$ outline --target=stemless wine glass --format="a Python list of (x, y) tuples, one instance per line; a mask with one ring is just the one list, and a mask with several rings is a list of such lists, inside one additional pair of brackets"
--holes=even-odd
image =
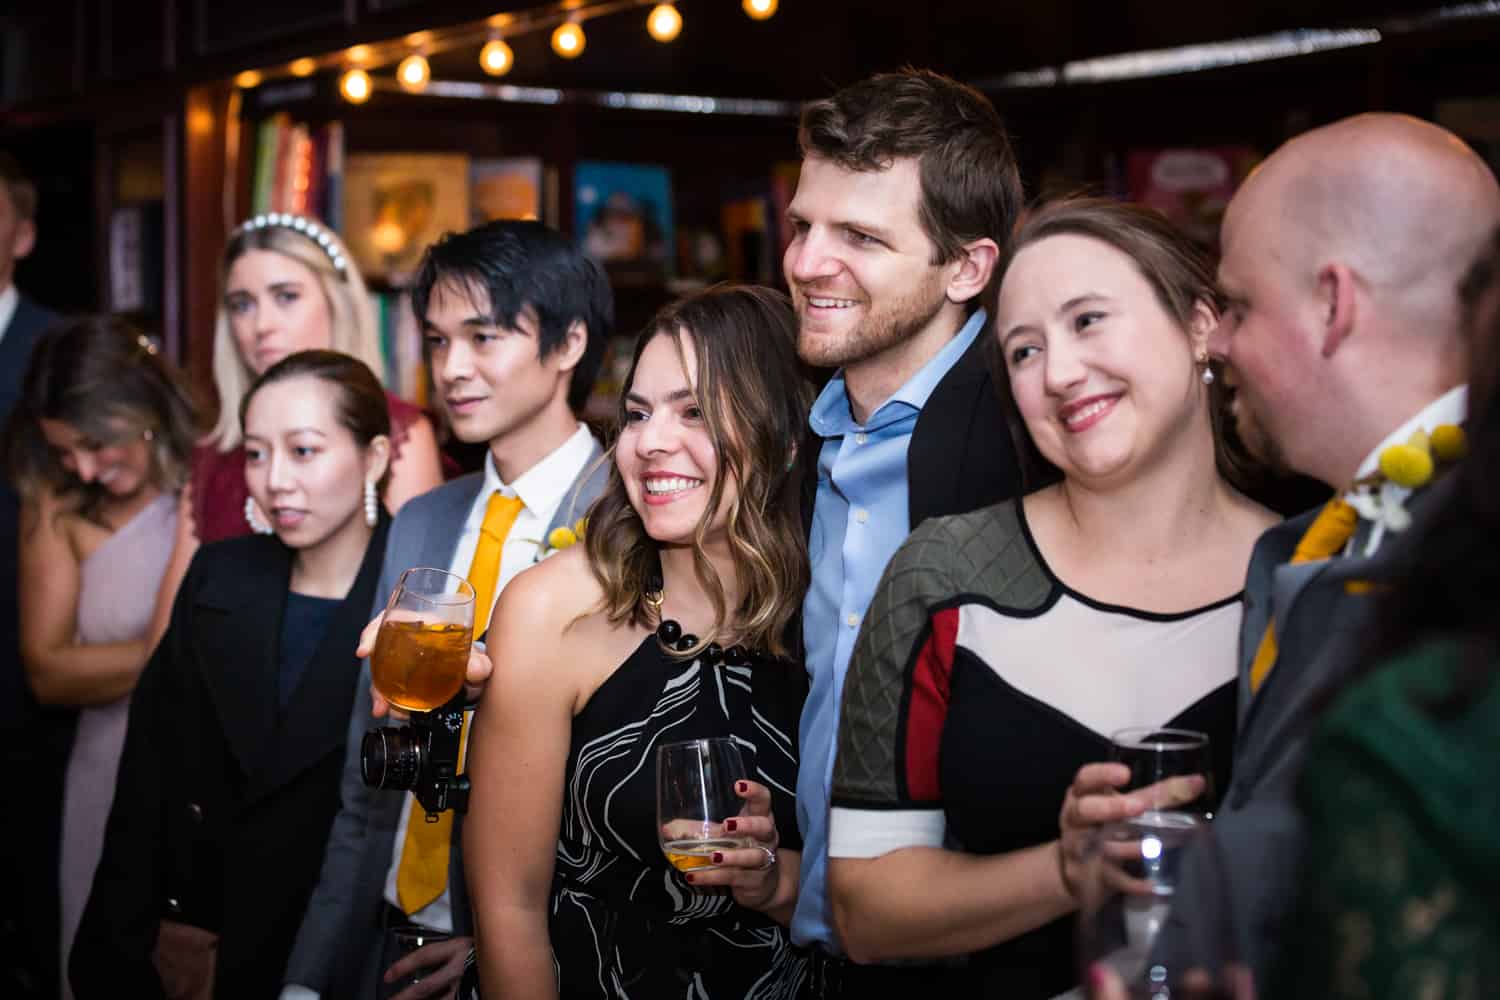
[(408, 712), (428, 711), (441, 707), (457, 694), (464, 682), (472, 636), (475, 596), (474, 588), (460, 576), (439, 569), (420, 567), (405, 570), (390, 597), (371, 657), (372, 682), (376, 690), (393, 705)]
[(1227, 905), (1229, 866), (1208, 818), (1185, 812), (1164, 812), (1102, 827), (1091, 841), (1085, 857), (1079, 889), (1079, 937), (1080, 981), (1093, 984), (1090, 1000), (1254, 1000), (1252, 974), (1241, 961), (1231, 907)]
[[(1110, 761), (1126, 764), (1131, 770), (1130, 782), (1121, 790), (1133, 792), (1146, 790), (1151, 798), (1153, 809), (1187, 813), (1210, 818), (1217, 801), (1209, 737), (1204, 733), (1191, 730), (1159, 727), (1140, 727), (1120, 730), (1111, 735)], [(1194, 795), (1189, 793), (1192, 787), (1188, 782), (1170, 780), (1197, 776), (1203, 779), (1201, 791)]]
[(734, 792), (736, 782), (749, 776), (739, 746), (729, 737), (715, 737), (660, 745), (657, 756), (657, 813), (659, 840), (665, 856), (674, 867), (683, 872), (713, 867), (713, 852), (750, 846), (750, 838), (726, 834), (723, 821), (739, 814), (742, 801)]

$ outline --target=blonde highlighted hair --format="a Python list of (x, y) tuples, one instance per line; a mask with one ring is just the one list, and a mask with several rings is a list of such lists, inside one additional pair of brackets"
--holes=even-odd
[[(696, 574), (715, 608), (716, 625), (687, 656), (711, 642), (742, 643), (779, 655), (787, 654), (786, 632), (801, 603), (810, 576), (796, 464), (791, 460), (802, 437), (812, 393), (796, 358), (796, 320), (786, 295), (768, 288), (720, 284), (664, 307), (637, 341), (624, 391), (629, 392), (645, 346), (657, 337), (672, 337), (682, 358), (684, 338), (690, 338), (696, 353), (696, 399), (715, 450), (716, 470), (708, 506), (696, 529), (692, 545)], [(610, 622), (654, 627), (657, 615), (646, 595), (660, 577), (659, 551), (631, 503), (617, 465), (612, 464), (608, 484), (590, 512), (585, 542), (592, 571), (604, 592), (600, 608)], [(728, 543), (742, 599), (731, 609), (723, 584), (704, 550), (703, 541), (732, 481), (738, 488), (724, 518)], [(622, 428), (627, 414), (623, 391), (616, 416)]]
[[(322, 228), (331, 243), (326, 251), (316, 240), (286, 225), (267, 225), (260, 228), (236, 230), (227, 243), (219, 273), (219, 303), (215, 323), (212, 372), (219, 399), (219, 414), (208, 438), (221, 453), (231, 451), (241, 443), (240, 406), (256, 376), (242, 356), (232, 332), (225, 296), (228, 276), (236, 260), (251, 250), (272, 251), (297, 261), (312, 270), (330, 313), (331, 349), (358, 359), (379, 376), (384, 371), (379, 333), (372, 301), (366, 286), (348, 251), (336, 235)], [(344, 266), (342, 273), (332, 264), (335, 253), (342, 257)]]

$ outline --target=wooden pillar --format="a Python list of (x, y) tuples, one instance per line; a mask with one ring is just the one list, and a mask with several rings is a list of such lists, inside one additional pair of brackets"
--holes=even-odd
[(167, 239), (168, 271), (178, 276), (175, 290), (169, 277), (166, 297), (169, 303), (181, 303), (177, 324), (167, 323), (169, 339), (175, 335), (177, 342), (170, 345), (197, 387), (212, 386), (213, 330), (218, 298), (218, 263), (237, 207), (237, 177), (231, 174), (225, 159), (231, 89), (225, 84), (210, 84), (189, 90), (181, 120), (180, 164), (175, 178), (169, 177), (169, 190), (181, 193), (168, 199)]

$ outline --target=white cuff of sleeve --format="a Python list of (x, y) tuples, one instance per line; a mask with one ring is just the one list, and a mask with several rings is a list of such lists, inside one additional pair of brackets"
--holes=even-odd
[(310, 988), (296, 984), (286, 984), (279, 995), (278, 1000), (320, 1000), (320, 994)]
[(891, 810), (833, 807), (830, 812), (828, 851), (830, 857), (857, 858), (875, 858), (895, 850), (908, 847), (943, 847), (946, 831), (946, 816), (940, 808)]

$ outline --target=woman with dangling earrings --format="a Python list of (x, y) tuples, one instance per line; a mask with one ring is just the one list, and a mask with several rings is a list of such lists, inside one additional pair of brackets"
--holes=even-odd
[[(236, 229), (225, 247), (221, 269), (221, 299), (214, 331), (213, 372), (221, 412), (206, 441), (194, 453), (192, 463), (192, 510), (197, 540), (205, 543), (270, 529), (266, 518), (246, 487), (239, 410), (248, 386), (280, 359), (302, 350), (335, 350), (355, 357), (378, 375), (382, 368), (379, 332), (370, 295), (354, 261), (337, 235), (312, 219), (280, 212), (253, 216)], [(443, 471), (433, 425), (417, 406), (387, 392), (392, 448), (390, 484), (384, 500), (393, 514), (406, 500), (442, 483)]]
[(18, 589), (20, 650), (30, 689), (41, 704), (81, 709), (65, 776), (60, 871), (61, 963), (65, 963), (98, 858), (125, 731), (130, 692), (166, 624), (173, 596), (162, 584), (174, 537), (188, 521), (179, 517), (178, 498), (197, 431), (195, 407), (177, 377), (145, 335), (119, 320), (87, 317), (55, 328), (37, 341), (3, 443), (5, 471), (23, 498)]
[(136, 692), (97, 874), (74, 944), (70, 969), (75, 996), (275, 996), (303, 911), (319, 874), (330, 826), (339, 807), (346, 732), (360, 666), (353, 652), (373, 601), (389, 520), (381, 500), (390, 465), (389, 415), (381, 384), (364, 364), (344, 353), (308, 350), (282, 359), (257, 378), (240, 405), (247, 486), (273, 533), (226, 540), (199, 548), (181, 585), (165, 635), (143, 672)]

